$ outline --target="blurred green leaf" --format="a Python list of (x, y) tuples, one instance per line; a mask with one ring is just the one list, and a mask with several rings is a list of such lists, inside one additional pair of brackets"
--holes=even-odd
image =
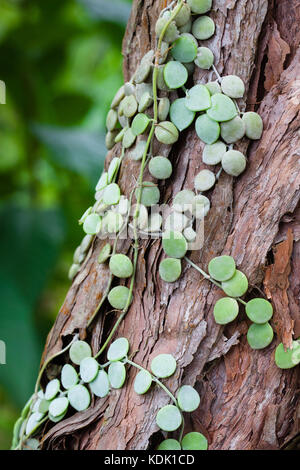
[(0, 337), (6, 343), (7, 351), (7, 364), (0, 367), (0, 383), (4, 385), (13, 399), (20, 405), (27, 399), (31, 392), (37, 373), (41, 350), (41, 341), (38, 337), (34, 323), (34, 311), (41, 292), (54, 268), (64, 236), (64, 228), (61, 215), (58, 211), (48, 210), (21, 209), (13, 206), (5, 206), (0, 213), (0, 225), (2, 229), (0, 233), (0, 256), (1, 260), (0, 275), (0, 296), (1, 300)]
[(90, 178), (93, 182), (98, 178), (105, 158), (106, 152), (104, 137), (95, 132), (89, 131), (85, 131), (78, 129), (66, 129), (50, 126), (46, 126), (35, 124), (32, 128), (34, 133), (51, 151), (52, 157), (58, 165)]
[(55, 97), (52, 103), (55, 109), (56, 115), (56, 120), (58, 124), (63, 125), (75, 125), (79, 123), (88, 112), (91, 107), (92, 107), (93, 103), (91, 98), (82, 94), (69, 92), (69, 93), (60, 94), (59, 96)]
[(131, 4), (120, 0), (78, 0), (80, 4), (81, 4), (87, 9), (91, 16), (95, 19), (108, 20), (114, 22), (119, 22), (120, 24), (125, 26), (128, 20), (130, 14), (131, 8)]

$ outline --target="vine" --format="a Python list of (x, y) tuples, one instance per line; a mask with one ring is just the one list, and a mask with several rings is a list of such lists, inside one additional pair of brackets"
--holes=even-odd
[[(182, 259), (225, 294), (214, 305), (214, 317), (217, 324), (224, 325), (236, 319), (241, 304), (252, 322), (247, 334), (248, 343), (254, 349), (263, 349), (273, 341), (273, 331), (269, 321), (274, 313), (271, 303), (261, 298), (254, 298), (247, 302), (242, 297), (248, 292), (248, 280), (244, 273), (237, 269), (234, 259), (226, 254), (210, 260), (207, 273), (186, 256), (189, 250), (202, 248), (197, 243), (197, 224), (202, 223), (210, 208), (210, 199), (201, 193), (211, 190), (218, 181), (222, 171), (236, 178), (245, 170), (247, 161), (243, 153), (233, 149), (233, 145), (244, 137), (255, 140), (260, 139), (263, 131), (263, 122), (256, 112), (241, 112), (238, 101), (246, 92), (243, 81), (235, 75), (221, 77), (215, 66), (213, 52), (207, 47), (199, 46), (198, 41), (211, 39), (215, 32), (215, 24), (207, 14), (212, 8), (212, 0), (177, 0), (162, 10), (156, 24), (157, 46), (143, 57), (132, 78), (116, 93), (106, 120), (107, 131), (106, 142), (108, 151), (121, 142), (121, 157), (113, 157), (107, 171), (103, 172), (96, 186), (95, 203), (84, 213), (79, 222), (86, 234), (75, 252), (68, 276), (73, 280), (90, 255), (94, 237), (106, 238), (115, 237), (112, 246), (108, 241), (102, 248), (98, 258), (99, 263), (109, 262), (110, 273), (104, 295), (86, 324), (89, 328), (107, 300), (119, 316), (98, 352), (93, 357), (90, 346), (75, 335), (69, 345), (48, 359), (40, 370), (33, 395), (25, 406), (14, 428), (12, 449), (39, 448), (39, 441), (33, 438), (39, 431), (42, 424), (49, 422), (57, 423), (73, 410), (80, 412), (90, 407), (91, 397), (105, 398), (112, 389), (119, 389), (125, 384), (126, 366), (138, 369), (133, 388), (137, 394), (145, 394), (154, 383), (164, 391), (172, 403), (161, 407), (156, 416), (156, 423), (163, 433), (179, 431), (178, 439), (166, 439), (158, 446), (158, 450), (203, 450), (208, 448), (207, 438), (197, 431), (184, 435), (184, 413), (196, 411), (200, 402), (199, 394), (192, 386), (182, 385), (175, 395), (161, 380), (174, 375), (177, 365), (171, 354), (159, 354), (151, 361), (151, 372), (128, 358), (129, 344), (125, 337), (111, 341), (129, 309), (134, 295), (134, 287), (138, 263), (139, 239), (144, 235), (154, 234), (161, 237), (163, 250), (166, 256), (160, 263), (159, 274), (163, 282), (177, 282), (182, 272)], [(147, 166), (152, 177), (158, 181), (170, 178), (173, 166), (167, 157), (153, 155), (154, 138), (162, 145), (171, 146), (179, 139), (180, 132), (190, 127), (195, 120), (195, 132), (205, 145), (202, 155), (203, 162), (209, 167), (220, 165), (216, 173), (209, 169), (202, 170), (195, 176), (194, 189), (185, 189), (174, 195), (171, 213), (164, 219), (157, 210), (149, 215), (148, 210), (159, 203), (160, 193), (157, 183), (144, 181), (144, 173)], [(129, 158), (140, 163), (139, 176), (128, 198), (122, 194), (117, 181), (120, 168), (127, 153)], [(275, 360), (279, 368), (290, 368), (300, 363), (300, 341), (294, 341), (291, 349), (285, 350), (281, 342), (276, 349)], [(70, 357), (61, 369), (60, 378), (54, 378), (41, 390), (41, 379), (50, 362), (68, 351)], [(119, 238), (129, 229), (133, 230), (133, 258), (117, 252)], [(207, 83), (197, 83), (190, 87), (195, 66), (205, 70), (213, 70), (217, 78)], [(102, 365), (97, 361), (108, 347), (107, 362)], [(115, 279), (128, 280), (128, 285), (112, 285)], [(171, 104), (168, 92), (178, 91), (178, 96)], [(137, 202), (132, 206), (133, 196)]]

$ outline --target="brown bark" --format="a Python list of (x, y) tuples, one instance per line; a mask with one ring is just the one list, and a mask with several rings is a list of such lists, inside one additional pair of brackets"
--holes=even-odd
[[(163, 352), (173, 353), (179, 363), (178, 372), (166, 382), (174, 393), (180, 384), (195, 384), (201, 395), (200, 409), (188, 417), (186, 429), (203, 432), (208, 438), (210, 449), (278, 449), (299, 431), (299, 398), (297, 394), (299, 383), (299, 367), (285, 372), (274, 365), (274, 349), (283, 338), (287, 345), (294, 334), (300, 335), (299, 295), (300, 291), (300, 239), (298, 202), (300, 193), (299, 124), (299, 31), (299, 0), (215, 0), (212, 16), (217, 24), (216, 35), (207, 43), (214, 53), (216, 67), (221, 75), (238, 74), (246, 84), (247, 100), (239, 102), (242, 109), (257, 109), (263, 118), (265, 131), (261, 140), (249, 145), (247, 171), (236, 180), (223, 173), (211, 195), (212, 208), (205, 222), (205, 245), (202, 250), (192, 253), (191, 258), (206, 270), (210, 258), (222, 253), (231, 254), (249, 279), (253, 293), (266, 287), (265, 294), (273, 300), (276, 311), (273, 324), (277, 335), (271, 346), (262, 351), (252, 351), (246, 342), (247, 322), (245, 317), (224, 329), (214, 323), (212, 316), (213, 305), (220, 295), (220, 291), (202, 279), (197, 272), (185, 264), (180, 281), (170, 285), (159, 280), (158, 267), (162, 254), (160, 241), (142, 241), (140, 249), (134, 301), (117, 334), (129, 339), (134, 360), (148, 368), (153, 356)], [(159, 437), (154, 418), (158, 409), (168, 402), (166, 395), (156, 388), (143, 397), (133, 393), (133, 380), (137, 371), (130, 370), (126, 385), (122, 390), (112, 392), (107, 399), (96, 399), (88, 411), (69, 417), (45, 432), (44, 443), (45, 448), (108, 449), (147, 449), (154, 445)], [(82, 339), (87, 337), (96, 351), (115, 319), (113, 314), (105, 315), (108, 307), (100, 312), (91, 329), (87, 331), (86, 324), (106, 288), (108, 268), (97, 263), (97, 256), (103, 243), (97, 240), (92, 247), (89, 257), (70, 289), (47, 341), (44, 357), (57, 351), (79, 330)], [(129, 78), (143, 54), (154, 44), (154, 25), (162, 2), (157, 0), (134, 0), (131, 16), (123, 44), (125, 79)], [(182, 135), (179, 143), (167, 151), (174, 168), (173, 178), (160, 184), (162, 202), (169, 202), (174, 194), (184, 188), (192, 188), (194, 175), (204, 166), (201, 157), (203, 145), (191, 129)], [(119, 181), (122, 191), (128, 195), (138, 174), (139, 164), (125, 158)], [(197, 70), (194, 79), (199, 81), (212, 79), (214, 73)], [(119, 251), (131, 253), (130, 241), (122, 241)], [(106, 165), (120, 150), (116, 147), (109, 154)], [(240, 146), (245, 152), (249, 143), (245, 140)], [(166, 150), (157, 148), (158, 154)]]

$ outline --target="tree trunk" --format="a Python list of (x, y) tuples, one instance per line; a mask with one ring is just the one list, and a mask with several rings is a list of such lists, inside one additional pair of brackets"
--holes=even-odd
[[(299, 296), (300, 292), (300, 211), (297, 207), (300, 193), (299, 122), (299, 81), (300, 65), (299, 36), (300, 4), (298, 0), (214, 0), (214, 8), (210, 14), (217, 25), (215, 36), (207, 42), (214, 53), (216, 68), (221, 75), (237, 74), (245, 81), (247, 98), (242, 107), (248, 110), (257, 110), (264, 120), (264, 132), (261, 140), (248, 146), (248, 169), (235, 180), (223, 172), (211, 195), (211, 210), (205, 221), (205, 244), (202, 250), (192, 252), (191, 259), (205, 269), (210, 259), (223, 253), (232, 255), (240, 269), (247, 274), (252, 291), (262, 290), (272, 300), (275, 310), (272, 324), (277, 334), (270, 348), (260, 351), (251, 350), (246, 341), (247, 321), (245, 315), (225, 329), (214, 322), (212, 312), (214, 303), (220, 296), (220, 290), (201, 278), (200, 274), (183, 262), (183, 274), (178, 282), (171, 284), (163, 283), (158, 276), (158, 268), (162, 255), (160, 240), (143, 240), (140, 244), (137, 275), (133, 302), (116, 336), (126, 336), (129, 340), (134, 361), (148, 368), (152, 358), (159, 353), (167, 352), (174, 355), (179, 365), (177, 373), (165, 382), (174, 393), (180, 384), (196, 385), (201, 397), (200, 408), (192, 414), (186, 425), (186, 431), (195, 430), (207, 435), (210, 449), (278, 449), (299, 432), (299, 398), (297, 394), (299, 369), (281, 370), (274, 364), (274, 349), (279, 342), (289, 345), (293, 335), (300, 336)], [(142, 397), (133, 393), (133, 381), (137, 371), (129, 368), (129, 377), (123, 389), (114, 391), (105, 399), (96, 399), (87, 411), (75, 414), (44, 431), (44, 449), (152, 449), (162, 437), (155, 423), (155, 416), (159, 408), (168, 403), (168, 397), (157, 388)], [(96, 353), (116, 318), (108, 306), (101, 310), (90, 328), (85, 327), (105, 291), (108, 274), (107, 266), (98, 264), (97, 257), (104, 242), (96, 239), (87, 260), (72, 285), (47, 340), (43, 359), (61, 349), (75, 332), (79, 332), (82, 339), (87, 337)], [(154, 26), (163, 2), (156, 0), (135, 0), (123, 44), (125, 81), (129, 79), (142, 57), (155, 43)], [(203, 146), (192, 128), (182, 134), (179, 142), (168, 151), (174, 170), (172, 178), (159, 184), (163, 202), (168, 203), (174, 194), (184, 188), (193, 188), (194, 175), (204, 167), (201, 157)], [(122, 192), (128, 196), (138, 175), (139, 164), (125, 157), (119, 179)], [(206, 82), (215, 78), (213, 72), (197, 69), (193, 80)], [(120, 241), (119, 251), (132, 253), (130, 241)], [(117, 144), (107, 156), (106, 165), (121, 151)], [(248, 144), (245, 139), (237, 148), (246, 151)], [(152, 180), (146, 171), (145, 180)], [(164, 150), (157, 147), (157, 155)], [(50, 366), (48, 376), (54, 371)]]

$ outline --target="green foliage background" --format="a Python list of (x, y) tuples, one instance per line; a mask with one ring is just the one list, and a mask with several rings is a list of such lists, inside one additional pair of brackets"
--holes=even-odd
[(101, 172), (106, 151), (104, 146), (105, 116), (114, 93), (122, 82), (121, 43), (132, 0), (0, 0), (0, 79), (5, 81), (7, 89), (6, 105), (0, 105), (0, 295), (1, 302), (0, 323), (0, 339), (7, 343), (7, 365), (0, 365), (0, 449), (7, 449), (10, 445), (12, 426), (22, 406), (31, 394), (38, 371), (40, 357), (45, 339), (69, 287), (67, 275), (74, 250), (81, 240), (82, 231), (77, 222), (83, 212), (92, 203), (95, 184)]

